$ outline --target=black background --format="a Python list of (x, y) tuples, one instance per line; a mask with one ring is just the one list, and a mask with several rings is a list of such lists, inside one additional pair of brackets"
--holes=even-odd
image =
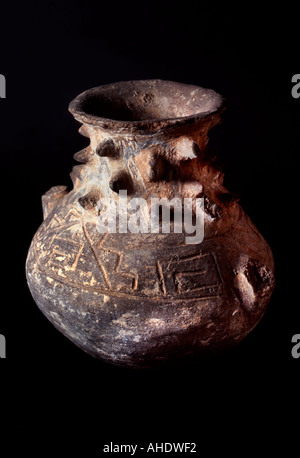
[[(300, 62), (297, 35), (299, 14), (292, 2), (262, 8), (262, 3), (218, 4), (209, 1), (113, 2), (64, 0), (66, 1), (12, 2), (1, 6), (1, 52), (0, 71), (7, 79), (7, 99), (0, 99), (0, 134), (2, 203), (2, 298), (0, 312), (0, 333), (6, 336), (8, 358), (1, 360), (2, 405), (10, 450), (41, 453), (45, 450), (82, 450), (87, 455), (99, 456), (104, 444), (113, 441), (126, 443), (172, 441), (198, 442), (197, 451), (205, 456), (203, 450), (237, 453), (261, 450), (263, 437), (265, 448), (282, 446), (285, 454), (296, 438), (294, 415), (297, 409), (300, 361), (291, 357), (291, 337), (300, 331), (297, 267), (298, 241), (296, 170), (300, 144), (300, 100), (291, 97), (291, 77), (299, 71)], [(156, 78), (185, 82), (214, 89), (226, 98), (228, 107), (222, 124), (210, 133), (210, 146), (220, 158), (225, 174), (225, 186), (240, 196), (242, 205), (272, 248), (276, 267), (276, 288), (267, 312), (258, 326), (236, 349), (192, 367), (151, 371), (136, 371), (109, 366), (85, 354), (53, 328), (34, 303), (26, 284), (24, 264), (30, 242), (42, 219), (40, 196), (52, 186), (71, 183), (69, 174), (75, 162), (71, 156), (88, 142), (77, 133), (78, 124), (67, 111), (69, 102), (82, 91), (91, 87), (116, 81)]]

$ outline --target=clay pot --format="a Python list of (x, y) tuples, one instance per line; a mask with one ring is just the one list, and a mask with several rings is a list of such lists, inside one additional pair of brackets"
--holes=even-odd
[[(73, 157), (83, 164), (75, 166), (71, 174), (74, 188), (69, 192), (64, 186), (52, 187), (42, 198), (44, 221), (35, 235), (30, 248), (26, 265), (28, 284), (34, 299), (41, 310), (57, 329), (89, 354), (113, 364), (137, 367), (150, 367), (164, 362), (182, 360), (226, 348), (239, 342), (254, 328), (264, 314), (274, 286), (274, 264), (270, 248), (233, 196), (223, 186), (223, 175), (209, 158), (206, 149), (208, 130), (219, 122), (224, 100), (214, 91), (195, 86), (160, 80), (122, 82), (98, 87), (85, 91), (72, 101), (69, 110), (82, 125), (79, 132), (90, 138), (90, 145)], [(115, 232), (100, 233), (96, 225), (102, 209), (97, 204), (104, 196), (118, 203), (123, 190), (129, 198), (142, 197), (148, 204), (152, 197), (203, 199), (204, 239), (199, 243), (186, 243), (186, 232), (174, 233), (172, 220), (170, 233), (119, 233), (117, 224)]]

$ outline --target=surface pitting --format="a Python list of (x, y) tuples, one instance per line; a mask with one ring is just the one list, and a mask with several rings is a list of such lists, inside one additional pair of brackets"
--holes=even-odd
[[(90, 145), (74, 155), (81, 165), (75, 166), (71, 174), (73, 188), (70, 192), (63, 186), (54, 186), (42, 197), (44, 221), (33, 238), (26, 264), (28, 285), (38, 306), (55, 327), (86, 352), (113, 364), (135, 367), (150, 367), (164, 363), (184, 360), (226, 348), (237, 343), (247, 335), (263, 316), (274, 287), (274, 264), (270, 248), (232, 195), (223, 187), (223, 177), (206, 151), (208, 129), (220, 122), (223, 99), (214, 91), (183, 84), (157, 80), (146, 80), (111, 84), (86, 91), (70, 103), (70, 111), (83, 125), (79, 132), (90, 138)], [(185, 233), (168, 233), (101, 233), (97, 230), (98, 200), (107, 196), (118, 203), (120, 191), (125, 189), (129, 197), (143, 197), (148, 203), (152, 196), (169, 198), (204, 197), (204, 241), (198, 244), (185, 244)]]

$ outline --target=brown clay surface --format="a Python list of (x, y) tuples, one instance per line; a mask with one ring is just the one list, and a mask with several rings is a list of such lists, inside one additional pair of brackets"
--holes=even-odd
[[(209, 129), (219, 122), (223, 106), (223, 99), (213, 91), (188, 85), (158, 80), (117, 83), (92, 89), (78, 96), (70, 105), (70, 110), (76, 119), (83, 123), (80, 132), (90, 138), (90, 146), (73, 156), (82, 164), (74, 167), (71, 175), (74, 187), (69, 193), (65, 186), (52, 187), (43, 197), (44, 222), (35, 235), (28, 254), (26, 269), (29, 287), (38, 306), (56, 328), (89, 354), (114, 364), (138, 367), (149, 367), (168, 361), (194, 357), (236, 344), (250, 332), (264, 314), (274, 286), (274, 267), (272, 254), (268, 245), (235, 199), (223, 186), (223, 176), (206, 154), (207, 134)], [(170, 198), (204, 197), (205, 236), (201, 244), (189, 245), (185, 243), (185, 234), (166, 234), (98, 233), (96, 226), (98, 213), (97, 202), (102, 197), (110, 197), (118, 203), (119, 190), (127, 189), (128, 197), (143, 197), (148, 203), (153, 196)]]

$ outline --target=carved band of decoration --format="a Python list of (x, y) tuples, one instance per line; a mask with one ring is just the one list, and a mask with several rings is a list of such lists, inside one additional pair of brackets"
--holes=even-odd
[(157, 270), (160, 282), (162, 292), (165, 297), (166, 295), (166, 290), (162, 268), (160, 261), (157, 261)]
[[(122, 252), (114, 250), (114, 249), (105, 247), (107, 248), (104, 249), (109, 252), (117, 255), (117, 261), (114, 269), (114, 273), (118, 273), (122, 276), (130, 278), (132, 280), (131, 285), (131, 289), (134, 291), (138, 289), (138, 274), (133, 272), (134, 273), (121, 272), (120, 269), (124, 254)], [(108, 235), (108, 232), (106, 232), (101, 239), (96, 245), (97, 249), (98, 249), (100, 250), (104, 248), (102, 246)]]
[(89, 235), (85, 224), (84, 219), (82, 219), (82, 225), (84, 234), (88, 242), (93, 253), (97, 263), (102, 273), (106, 284), (109, 290), (111, 290), (111, 286), (110, 282), (108, 278), (108, 275), (104, 267), (101, 262), (100, 257), (99, 259), (98, 253), (94, 246), (92, 241)]
[[(132, 300), (136, 300), (140, 301), (141, 299), (149, 301), (162, 301), (162, 295), (150, 296), (142, 293), (142, 290), (138, 293), (136, 292), (138, 287), (138, 274), (132, 274), (120, 273), (125, 276), (131, 276), (132, 280), (132, 290), (135, 294), (130, 294), (125, 292), (117, 291), (110, 289), (92, 285), (74, 280), (74, 277), (60, 275), (62, 269), (58, 269), (55, 265), (56, 269), (52, 269), (48, 266), (41, 262), (41, 258), (37, 256), (36, 247), (34, 248), (34, 254), (39, 270), (45, 274), (45, 276), (57, 282), (68, 286), (72, 288), (79, 288), (85, 291), (89, 291), (108, 296), (120, 298), (129, 298)], [(219, 290), (215, 294), (203, 295), (195, 297), (189, 297), (187, 301), (192, 302), (202, 300), (209, 300), (220, 297)], [(184, 298), (182, 294), (177, 294), (177, 297), (165, 297), (165, 300), (173, 303), (182, 301)], [(55, 254), (61, 255), (61, 251)]]
[[(178, 255), (168, 260), (157, 260), (155, 265), (149, 267), (157, 277), (157, 282), (160, 286), (161, 296), (157, 296), (157, 290), (153, 281), (153, 276), (150, 275), (153, 292), (153, 296), (149, 295), (148, 275), (145, 280), (143, 273), (129, 272), (122, 271), (122, 265), (124, 257), (123, 253), (112, 248), (103, 246), (109, 234), (103, 234), (100, 240), (94, 241), (87, 228), (86, 223), (77, 211), (71, 208), (63, 218), (58, 218), (61, 227), (68, 229), (70, 222), (65, 220), (71, 216), (77, 217), (76, 221), (71, 221), (71, 224), (80, 223), (82, 229), (78, 233), (79, 239), (69, 239), (66, 234), (64, 239), (55, 232), (47, 244), (47, 249), (44, 257), (39, 256), (39, 266), (49, 277), (74, 287), (119, 297), (129, 297), (144, 298), (148, 296), (149, 300), (160, 300), (162, 295), (165, 299), (180, 300), (185, 298), (189, 300), (208, 299), (215, 297), (220, 297), (222, 279), (215, 254), (210, 252), (202, 252), (195, 255), (180, 257)], [(86, 242), (91, 250), (97, 265), (104, 281), (104, 285), (99, 285), (99, 280), (90, 273), (80, 270), (80, 277), (67, 274), (76, 271), (81, 255), (85, 256), (84, 249)], [(105, 258), (104, 252), (113, 254), (117, 256), (110, 280), (110, 274), (103, 262)], [(142, 287), (147, 289), (147, 295), (143, 294), (143, 290), (139, 290), (139, 273), (146, 282)], [(189, 293), (195, 294), (196, 290), (203, 294), (191, 298)], [(122, 282), (121, 277), (131, 280), (129, 285)], [(71, 244), (71, 248), (64, 251), (63, 245), (67, 246)], [(66, 266), (66, 259), (70, 264)], [(125, 291), (118, 290), (125, 287)], [(132, 297), (128, 288), (133, 293)]]
[[(48, 231), (49, 227), (51, 229), (52, 227), (56, 229), (59, 227), (66, 229), (76, 224), (81, 223), (82, 215), (74, 208), (70, 208), (66, 214), (62, 216), (57, 214), (54, 214), (52, 218), (46, 226), (45, 222), (41, 227), (41, 231), (44, 232)], [(74, 219), (72, 221), (72, 217), (73, 215)], [(70, 217), (69, 221), (67, 219)]]

